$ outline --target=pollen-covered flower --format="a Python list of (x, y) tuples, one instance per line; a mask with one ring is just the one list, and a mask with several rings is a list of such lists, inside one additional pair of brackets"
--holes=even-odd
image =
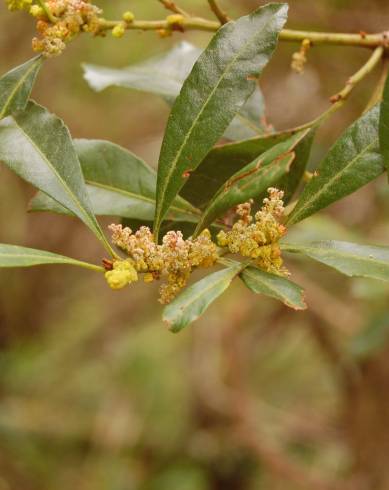
[(132, 259), (122, 260), (118, 260), (113, 263), (113, 268), (105, 273), (105, 277), (109, 286), (113, 289), (122, 289), (127, 285), (138, 280), (138, 275), (133, 263)]
[(211, 236), (208, 230), (204, 230), (198, 237), (185, 240), (181, 231), (170, 231), (164, 236), (160, 245), (155, 243), (153, 234), (149, 228), (144, 226), (134, 233), (130, 228), (112, 224), (110, 227), (113, 243), (128, 254), (137, 272), (144, 274), (144, 282), (150, 282), (160, 279), (165, 280), (160, 289), (160, 302), (164, 304), (169, 303), (187, 283), (193, 269), (197, 267), (209, 267), (215, 264), (218, 257), (216, 244), (212, 242)]
[(102, 11), (88, 0), (50, 0), (46, 2), (46, 8), (55, 19), (55, 23), (51, 23), (47, 17), (45, 12), (36, 8), (29, 10), (33, 16), (38, 18), (37, 30), (41, 37), (35, 37), (32, 42), (34, 50), (40, 52), (49, 57), (61, 54), (65, 48), (67, 43), (82, 31), (97, 33), (99, 29), (99, 16)]
[(251, 214), (252, 200), (238, 206), (236, 212), (239, 218), (230, 231), (220, 231), (217, 238), (220, 247), (226, 248), (232, 253), (237, 254), (254, 259), (254, 263), (259, 267), (265, 271), (279, 274), (287, 274), (286, 270), (282, 268), (283, 261), (282, 261), (280, 248), (278, 242), (286, 232), (286, 228), (280, 222), (284, 214), (283, 192), (275, 188), (268, 188), (269, 197), (264, 199), (262, 208), (255, 214), (254, 219)]

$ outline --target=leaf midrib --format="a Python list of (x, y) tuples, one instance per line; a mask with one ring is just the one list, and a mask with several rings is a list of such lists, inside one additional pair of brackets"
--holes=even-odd
[[(219, 192), (221, 192), (215, 198), (214, 200), (204, 213), (198, 225), (198, 229), (206, 222), (209, 215), (212, 214), (212, 211), (218, 211), (219, 206), (223, 203), (226, 198), (228, 198), (229, 192), (223, 195), (223, 192), (225, 192), (225, 186), (223, 185)], [(261, 168), (258, 168), (258, 172), (254, 173), (255, 177), (265, 178), (270, 173), (274, 170), (272, 164), (282, 167), (285, 162), (282, 159), (278, 162), (271, 162), (265, 165)], [(249, 182), (245, 185), (239, 188), (239, 185), (231, 187), (231, 191), (236, 189), (238, 187), (240, 192), (245, 190), (249, 186), (254, 182)], [(263, 160), (259, 163), (263, 164)], [(289, 164), (289, 159), (286, 163)], [(260, 171), (264, 171), (262, 172), (259, 174)]]
[(57, 257), (49, 255), (43, 255), (31, 254), (33, 255), (27, 254), (20, 254), (6, 253), (0, 252), (0, 258), (7, 258), (16, 259), (20, 258), (25, 259), (39, 260), (43, 260), (47, 261), (48, 260), (63, 263), (67, 263), (77, 264), (82, 263), (76, 260)]
[[(14, 96), (30, 74), (36, 67), (35, 63), (34, 62), (31, 66), (19, 80), (12, 91), (7, 99), (2, 111), (0, 113), (0, 119), (2, 119), (6, 113), (9, 107)], [(39, 61), (39, 59), (35, 61)]]
[(338, 255), (344, 258), (348, 258), (366, 262), (370, 264), (373, 262), (374, 263), (388, 267), (389, 267), (389, 259), (386, 261), (378, 260), (373, 257), (373, 258), (356, 255), (335, 249), (329, 248), (325, 248), (319, 249), (319, 248), (294, 245), (284, 244), (284, 247), (281, 247), (286, 251), (292, 252), (293, 250), (297, 252), (302, 251), (311, 251), (317, 255), (318, 254), (320, 256), (321, 251), (334, 258), (337, 258)]
[(36, 144), (33, 140), (20, 124), (17, 121), (15, 117), (13, 119), (16, 125), (22, 132), (33, 147), (41, 156), (47, 164), (59, 181), (76, 206), (79, 210), (81, 214), (93, 228), (96, 231), (100, 234), (100, 230), (99, 229), (94, 221), (86, 211), (77, 197), (71, 190), (56, 169), (52, 164), (45, 154)]
[[(182, 144), (177, 153), (168, 172), (167, 178), (164, 180), (164, 184), (162, 188), (160, 198), (157, 203), (157, 217), (156, 221), (160, 222), (161, 220), (160, 216), (164, 200), (169, 182), (176, 168), (177, 163), (196, 125), (198, 121), (206, 109), (220, 85), (238, 58), (243, 54), (247, 47), (257, 36), (259, 32), (257, 32), (252, 36), (251, 36), (242, 49), (238, 51), (222, 73), (218, 82), (212, 90), (194, 120), (184, 139)], [(260, 32), (262, 36), (262, 30)]]
[(289, 306), (295, 307), (300, 305), (290, 302), (287, 297), (279, 293), (279, 291), (268, 285), (268, 284), (258, 280), (257, 276), (246, 268), (242, 273), (243, 274), (249, 276), (254, 280), (260, 282), (260, 283), (265, 285), (266, 289), (267, 288), (275, 294), (278, 298), (282, 298), (283, 302)]
[(305, 201), (305, 205), (300, 208), (296, 214), (292, 215), (294, 222), (299, 215), (301, 215), (303, 210), (309, 209), (313, 202), (319, 198), (327, 189), (329, 187), (340, 178), (343, 174), (345, 172), (359, 159), (362, 158), (369, 149), (378, 143), (378, 137), (369, 144), (359, 153), (339, 172), (333, 177), (325, 184), (321, 188), (318, 192), (311, 196), (311, 198)]
[[(179, 306), (180, 313), (182, 314), (184, 310), (189, 306), (196, 302), (202, 296), (220, 283), (229, 280), (225, 276), (224, 278), (220, 278), (211, 283), (210, 285), (202, 289), (198, 294), (191, 296), (189, 300), (185, 303)], [(230, 283), (234, 277), (239, 274), (243, 267), (236, 267), (235, 265), (236, 273), (232, 274), (233, 271), (231, 270), (231, 276)], [(175, 315), (172, 319), (166, 318), (169, 323), (173, 323), (180, 317)]]
[[(101, 182), (97, 182), (90, 180), (86, 180), (87, 184), (95, 187), (100, 188), (121, 194), (126, 197), (128, 197), (136, 199), (155, 205), (155, 200), (146, 196), (139, 194), (134, 193), (117, 187), (113, 187), (109, 185), (100, 183)], [(200, 216), (200, 211), (198, 214), (193, 211), (182, 208), (175, 206), (171, 206), (170, 210), (171, 209), (177, 212), (191, 215), (197, 218)]]

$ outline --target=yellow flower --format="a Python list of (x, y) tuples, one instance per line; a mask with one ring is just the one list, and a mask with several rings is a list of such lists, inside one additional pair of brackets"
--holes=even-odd
[(122, 17), (125, 22), (130, 23), (134, 21), (135, 17), (135, 16), (132, 11), (127, 11), (125, 12), (124, 12)]
[(37, 18), (44, 17), (45, 17), (45, 13), (42, 7), (41, 7), (37, 5), (32, 5), (29, 10), (29, 12), (32, 16)]
[(112, 36), (116, 38), (122, 38), (125, 33), (125, 26), (122, 24), (117, 24), (112, 30)]
[(132, 260), (115, 261), (112, 270), (105, 273), (105, 277), (109, 286), (115, 290), (121, 289), (130, 284), (138, 280), (138, 275), (136, 270), (134, 267)]
[(176, 26), (182, 27), (184, 24), (185, 19), (183, 15), (178, 14), (174, 14), (166, 17), (167, 24), (172, 27), (178, 27)]

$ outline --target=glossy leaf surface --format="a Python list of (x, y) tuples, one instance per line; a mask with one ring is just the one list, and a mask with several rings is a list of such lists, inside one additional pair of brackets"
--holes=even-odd
[(175, 46), (168, 52), (161, 55), (155, 56), (141, 63), (122, 68), (117, 69), (94, 65), (86, 64), (83, 65), (84, 73), (84, 77), (90, 86), (97, 91), (101, 91), (111, 86), (116, 86), (133, 89), (158, 95), (171, 102), (178, 96), (184, 82), (202, 51), (201, 49), (187, 42), (181, 42)]
[(266, 151), (277, 144), (291, 137), (291, 133), (289, 132), (266, 135), (233, 143), (224, 144), (213, 148), (197, 168), (191, 173), (189, 178), (180, 193), (187, 200), (197, 207), (204, 208), (219, 189), (227, 180)]
[(47, 194), (82, 220), (105, 245), (109, 249), (107, 242), (95, 218), (87, 193), (79, 161), (68, 130), (63, 121), (40, 106), (30, 101), (25, 111), (17, 113), (0, 121), (0, 159), (12, 170), (22, 178)]
[(232, 176), (219, 190), (208, 206), (205, 210), (197, 228), (197, 233), (209, 225), (214, 219), (222, 215), (229, 209), (252, 198), (258, 197), (264, 194), (269, 187), (272, 186), (288, 173), (294, 157), (293, 149), (301, 140), (307, 134), (307, 130), (297, 133), (289, 139), (274, 146), (264, 153), (258, 158)]
[(73, 265), (82, 267), (91, 268), (90, 264), (85, 263), (68, 257), (45, 251), (12, 245), (4, 244), (0, 244), (0, 268), (5, 268), (28, 267), (46, 264), (60, 264)]
[[(117, 216), (125, 218), (152, 221), (155, 213), (155, 196), (156, 176), (155, 172), (133, 153), (113, 143), (100, 140), (74, 140), (74, 144), (79, 157), (93, 211), (97, 215)], [(191, 221), (197, 220), (199, 213), (188, 203), (178, 197), (169, 211), (169, 219)], [(50, 211), (62, 214), (73, 214), (43, 193), (38, 193), (30, 203), (30, 211)]]
[(282, 243), (281, 248), (286, 252), (290, 252), (302, 254), (333, 268), (346, 275), (363, 277), (389, 281), (389, 247), (362, 245), (353, 243), (338, 241), (320, 241), (303, 244), (296, 244)]
[[(84, 76), (90, 87), (97, 91), (101, 91), (111, 86), (117, 86), (158, 95), (171, 105), (179, 94), (185, 80), (191, 72), (194, 64), (203, 50), (185, 41), (174, 46), (170, 51), (153, 57), (145, 62), (118, 69), (88, 64), (83, 64)], [(224, 134), (225, 138), (233, 140), (248, 138), (262, 133), (264, 129), (262, 122), (265, 108), (264, 99), (259, 87), (257, 87), (240, 112), (231, 123)]]
[(247, 100), (242, 108), (232, 121), (225, 131), (222, 137), (232, 141), (241, 140), (255, 137), (266, 132), (266, 127), (264, 123), (265, 111), (265, 103), (263, 95), (258, 86), (256, 86), (255, 90)]
[(187, 288), (171, 303), (164, 308), (163, 319), (168, 325), (171, 331), (178, 332), (200, 317), (205, 311), (229, 286), (234, 278), (237, 276), (244, 266), (240, 262), (220, 271), (211, 274)]
[(190, 172), (195, 169), (222, 135), (232, 120), (256, 88), (256, 79), (269, 60), (277, 44), (278, 35), (286, 20), (287, 6), (283, 4), (271, 4), (259, 9), (250, 15), (226, 24), (217, 32), (204, 52), (196, 63), (190, 75), (186, 80), (172, 110), (167, 126), (159, 160), (155, 228), (157, 233), (160, 225), (175, 197), (184, 184)]
[(42, 57), (38, 56), (15, 68), (4, 75), (0, 79), (0, 119), (8, 116), (15, 112), (25, 109), (30, 96), (33, 85), (42, 64)]
[(352, 193), (376, 178), (384, 171), (383, 159), (380, 153), (378, 139), (379, 106), (376, 106), (351, 125), (336, 142), (318, 168), (315, 175), (306, 186), (288, 220), (289, 225), (302, 220), (333, 203)]
[(283, 277), (265, 272), (255, 267), (249, 266), (243, 270), (240, 276), (242, 280), (249, 289), (255, 293), (271, 297), (282, 302), (286, 305), (296, 310), (301, 310), (306, 309), (306, 306), (304, 298), (304, 290), (296, 284)]

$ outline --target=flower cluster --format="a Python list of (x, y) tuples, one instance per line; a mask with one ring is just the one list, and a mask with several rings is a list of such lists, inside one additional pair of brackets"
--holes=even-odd
[(218, 257), (216, 244), (212, 242), (210, 232), (206, 229), (196, 238), (184, 239), (180, 231), (170, 231), (163, 237), (162, 244), (156, 244), (151, 230), (144, 226), (134, 233), (130, 228), (119, 225), (110, 225), (113, 243), (127, 253), (130, 258), (125, 261), (115, 261), (112, 270), (106, 273), (106, 277), (109, 284), (114, 289), (118, 289), (133, 281), (138, 279), (137, 273), (142, 273), (145, 282), (150, 282), (163, 278), (165, 282), (160, 286), (160, 302), (167, 305), (187, 283), (193, 269), (197, 267), (211, 267), (216, 261)]
[(135, 233), (128, 227), (117, 224), (110, 225), (113, 243), (128, 255), (127, 259), (107, 263), (106, 279), (111, 289), (122, 289), (127, 285), (138, 280), (141, 274), (145, 283), (163, 279), (163, 283), (160, 287), (160, 302), (164, 304), (171, 302), (186, 285), (193, 270), (198, 267), (208, 268), (215, 264), (221, 251), (218, 245), (232, 253), (253, 259), (254, 264), (265, 271), (286, 276), (289, 272), (282, 267), (283, 263), (278, 242), (286, 232), (286, 228), (281, 223), (284, 213), (283, 192), (273, 188), (268, 188), (269, 197), (264, 199), (262, 208), (252, 217), (252, 200), (237, 206), (236, 213), (239, 218), (229, 231), (220, 231), (217, 237), (218, 244), (213, 242), (209, 230), (204, 230), (197, 238), (184, 239), (181, 231), (169, 231), (163, 238), (161, 244), (157, 244), (150, 228), (143, 226)]
[(251, 213), (252, 201), (239, 205), (236, 212), (239, 218), (230, 231), (220, 231), (217, 237), (219, 246), (227, 248), (232, 253), (237, 254), (254, 259), (254, 263), (260, 268), (268, 272), (285, 275), (289, 273), (282, 267), (283, 263), (281, 256), (281, 251), (278, 242), (285, 234), (286, 230), (285, 226), (280, 223), (284, 213), (283, 192), (273, 188), (268, 188), (269, 197), (264, 199), (262, 208), (255, 214), (254, 219)]
[[(101, 10), (87, 0), (49, 0), (45, 3), (46, 11), (38, 5), (32, 5), (30, 9), (30, 13), (37, 18), (37, 30), (40, 36), (33, 38), (32, 44), (35, 51), (40, 52), (49, 57), (61, 54), (65, 48), (67, 43), (82, 31), (97, 34), (99, 30), (99, 14), (101, 14)], [(54, 24), (47, 16), (49, 11), (51, 17), (55, 19)]]
[(302, 43), (299, 51), (294, 53), (293, 52), (291, 66), (292, 70), (299, 74), (303, 74), (305, 65), (307, 62), (307, 53), (311, 46), (311, 44), (310, 40), (306, 39), (302, 42)]

